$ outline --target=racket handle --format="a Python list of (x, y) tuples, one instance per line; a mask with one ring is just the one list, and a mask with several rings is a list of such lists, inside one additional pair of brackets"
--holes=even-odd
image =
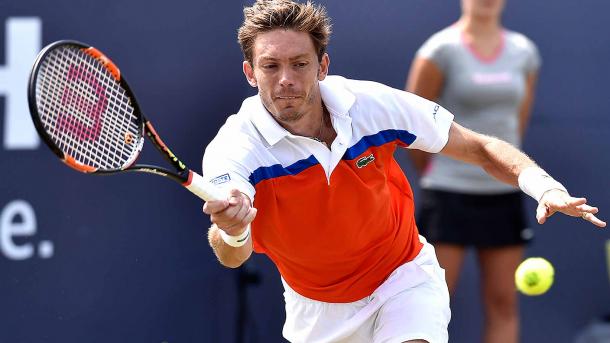
[(215, 200), (220, 200), (224, 199), (228, 197), (221, 189), (205, 181), (202, 176), (192, 171), (189, 171), (189, 176), (188, 181), (183, 184), (187, 189), (202, 199), (206, 201)]

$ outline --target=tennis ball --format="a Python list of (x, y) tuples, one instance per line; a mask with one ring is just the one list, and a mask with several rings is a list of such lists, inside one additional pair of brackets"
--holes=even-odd
[(551, 286), (554, 280), (554, 269), (551, 263), (545, 259), (540, 257), (533, 257), (525, 260), (519, 265), (515, 272), (515, 283), (518, 290), (524, 294), (532, 296), (544, 294)]

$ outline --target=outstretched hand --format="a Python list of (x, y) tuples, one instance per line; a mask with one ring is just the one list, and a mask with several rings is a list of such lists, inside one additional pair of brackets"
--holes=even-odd
[(536, 217), (539, 224), (543, 224), (547, 218), (558, 212), (574, 217), (580, 217), (585, 220), (590, 222), (595, 225), (602, 228), (606, 226), (607, 223), (597, 218), (595, 214), (599, 211), (597, 207), (593, 207), (586, 204), (587, 200), (584, 198), (576, 198), (572, 197), (567, 193), (561, 190), (555, 189), (546, 192), (540, 200), (536, 213)]
[(236, 189), (232, 189), (227, 200), (216, 200), (206, 202), (203, 207), (203, 212), (210, 215), (211, 221), (228, 234), (234, 236), (240, 234), (245, 228), (249, 224), (253, 221), (256, 215), (256, 209), (251, 207), (251, 203), (249, 198), (238, 190)]

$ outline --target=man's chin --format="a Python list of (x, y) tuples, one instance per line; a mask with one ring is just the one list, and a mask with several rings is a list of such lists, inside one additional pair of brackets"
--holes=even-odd
[(296, 121), (302, 117), (302, 113), (298, 112), (296, 108), (286, 108), (278, 112), (278, 119), (288, 122)]

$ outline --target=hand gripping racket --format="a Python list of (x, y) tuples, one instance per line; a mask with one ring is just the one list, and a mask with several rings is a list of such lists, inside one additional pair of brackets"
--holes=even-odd
[[(129, 86), (114, 63), (97, 49), (79, 42), (63, 40), (50, 44), (41, 51), (35, 61), (30, 77), (28, 89), (28, 98), (31, 115), (38, 133), (50, 148), (64, 163), (80, 172), (96, 174), (111, 174), (130, 171), (150, 173), (173, 179), (204, 200), (218, 200), (226, 197), (218, 188), (207, 182), (198, 174), (187, 168), (185, 164), (179, 160), (163, 142), (151, 124), (143, 115)], [(155, 165), (135, 164), (144, 144), (145, 135), (149, 140), (173, 167), (174, 171)]]

